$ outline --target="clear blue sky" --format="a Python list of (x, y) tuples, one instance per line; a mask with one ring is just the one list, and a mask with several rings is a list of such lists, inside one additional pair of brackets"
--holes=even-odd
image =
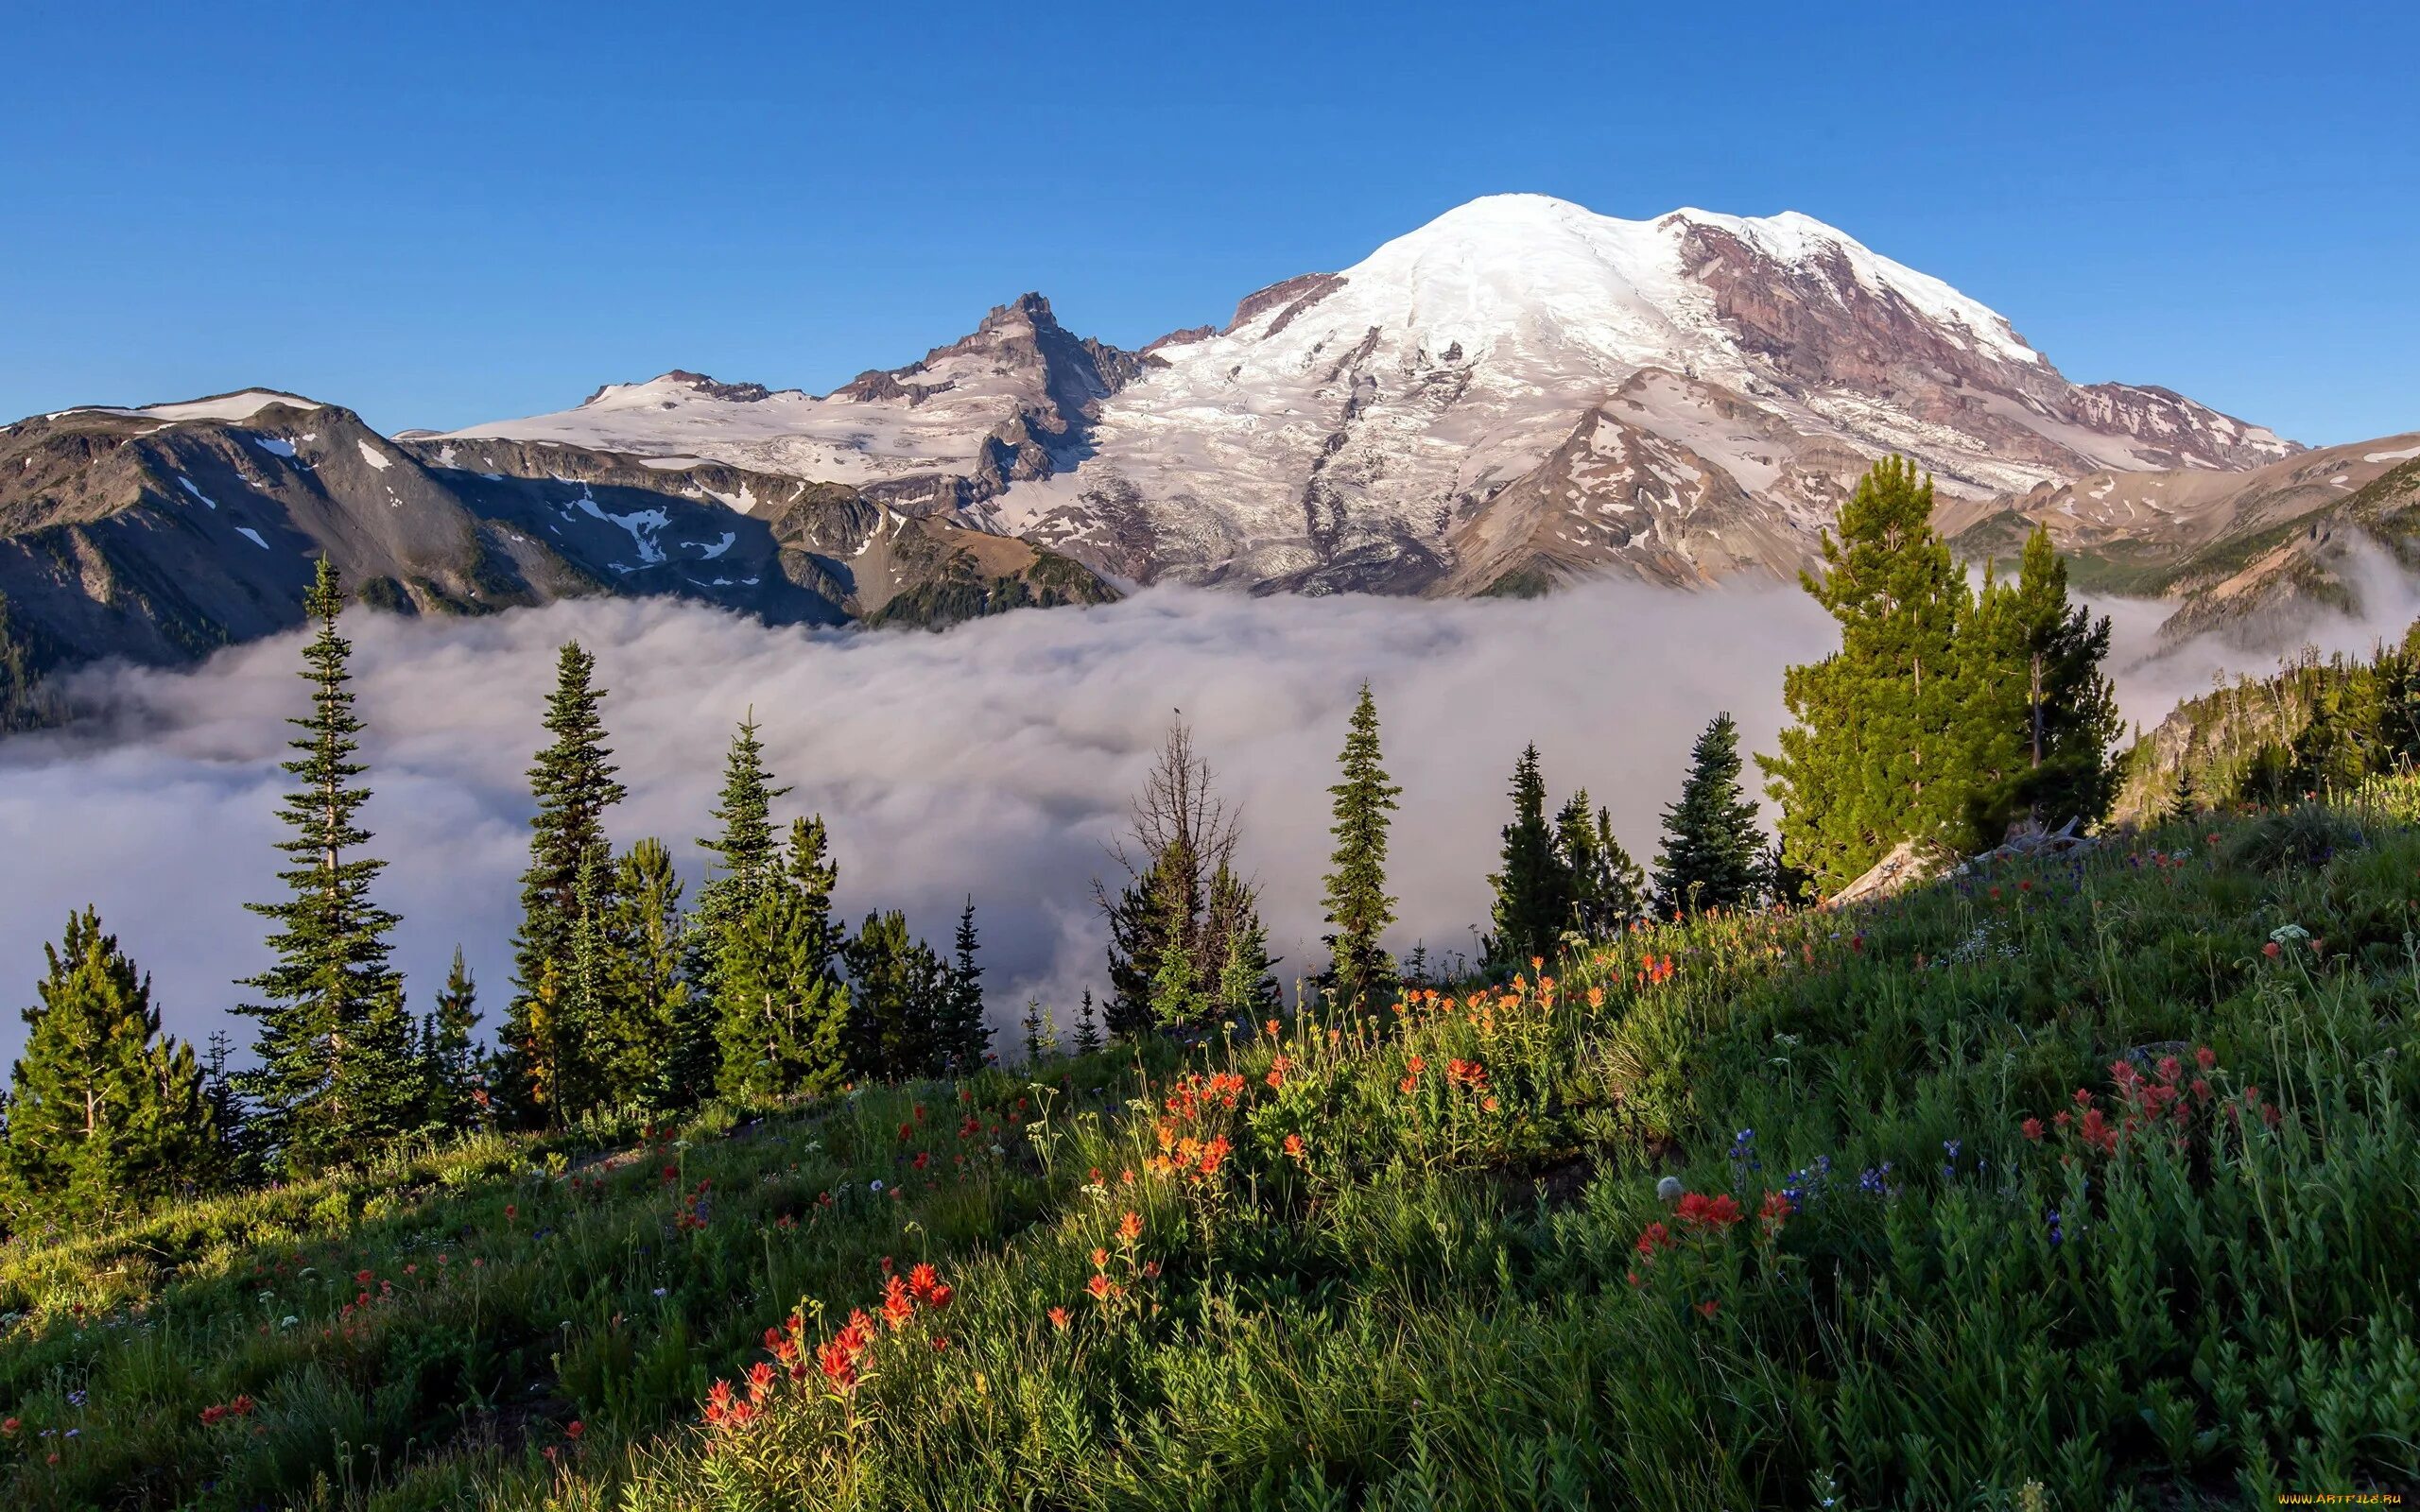
[(1537, 190), (1633, 217), (1687, 204), (1749, 215), (1798, 208), (1994, 305), (2073, 377), (2162, 383), (2308, 441), (2349, 440), (2420, 426), (2419, 23), (2409, 7), (1621, 5), (1145, 6), (599, 4), (557, 9), (517, 5), (10, 7), (0, 146), (0, 419), (81, 402), (147, 402), (263, 383), (353, 405), (376, 426), (446, 425), (572, 404), (596, 385), (678, 367), (818, 390), (962, 334), (989, 304), (1040, 288), (1073, 329), (1124, 344), (1228, 315), (1237, 296), (1282, 276), (1337, 266), (1478, 194)]

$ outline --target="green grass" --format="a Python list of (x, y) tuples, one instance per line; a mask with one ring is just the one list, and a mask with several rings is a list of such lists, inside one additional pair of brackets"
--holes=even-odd
[[(1535, 979), (1047, 1067), (1037, 1086), (1002, 1074), (959, 1089), (896, 1090), (686, 1131), (688, 1148), (638, 1155), (610, 1127), (547, 1148), (493, 1141), (341, 1180), (172, 1211), (133, 1228), (0, 1252), (0, 1402), (24, 1424), (0, 1445), (0, 1505), (733, 1507), (2217, 1507), (2420, 1481), (2420, 1133), (2418, 788), (2393, 783), (2360, 808), (2221, 820), (2118, 839), (2088, 860), (1961, 878), (1862, 913), (1729, 919), (1649, 930)], [(818, 1365), (856, 1308), (873, 1314), (846, 1391)], [(900, 1279), (924, 1261), (952, 1291), (943, 1309), (902, 1292), (885, 1323), (886, 1257)], [(242, 1394), (256, 1407), (205, 1426), (200, 1411)], [(680, 1220), (707, 1179), (702, 1228)]]

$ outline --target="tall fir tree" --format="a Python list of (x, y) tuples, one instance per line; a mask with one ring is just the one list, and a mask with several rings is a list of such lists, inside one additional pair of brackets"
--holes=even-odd
[(1391, 782), (1383, 765), (1378, 719), (1370, 685), (1365, 680), (1349, 722), (1346, 740), (1339, 759), (1340, 782), (1331, 787), (1334, 849), (1325, 885), (1325, 918), (1333, 932), (1324, 936), (1332, 957), (1322, 985), (1335, 991), (1340, 1003), (1357, 1006), (1391, 992), (1394, 984), (1394, 964), (1379, 943), (1384, 931), (1394, 921), (1394, 899), (1386, 893), (1386, 864), (1390, 820), (1402, 789)]
[(1098, 1022), (1094, 996), (1090, 988), (1082, 990), (1080, 1011), (1073, 1038), (1073, 1050), (1080, 1056), (1094, 1054), (1103, 1047), (1103, 1037)]
[(972, 896), (966, 898), (953, 938), (953, 955), (948, 969), (945, 1011), (940, 1032), (942, 1056), (946, 1068), (961, 1074), (979, 1070), (991, 1057), (991, 1036), (982, 987), (983, 969), (978, 960), (979, 942)]
[(90, 908), (70, 917), (61, 945), (44, 947), (49, 971), (38, 987), (39, 1005), (22, 1013), (28, 1029), (23, 1054), (12, 1069), (5, 1140), (0, 1140), (0, 1203), (25, 1216), (88, 1220), (110, 1217), (208, 1184), (220, 1173), (219, 1128), (191, 1046), (163, 1038), (149, 986)]
[(940, 1030), (947, 1006), (947, 971), (942, 958), (924, 941), (911, 937), (903, 913), (893, 910), (870, 914), (845, 950), (852, 1006), (847, 1040), (850, 1072), (865, 1078), (908, 1080), (940, 1074), (945, 1054)]
[(1532, 960), (1551, 960), (1559, 952), (1571, 909), (1571, 878), (1559, 854), (1546, 815), (1546, 794), (1537, 749), (1532, 743), (1518, 757), (1511, 784), (1514, 819), (1502, 830), (1501, 869), (1488, 878), (1495, 892), (1487, 948), (1490, 964), (1499, 969), (1525, 970)]
[[(599, 1026), (590, 1021), (603, 1001), (598, 993), (564, 984), (576, 975), (570, 964), (584, 912), (595, 916), (608, 909), (614, 872), (604, 816), (625, 796), (606, 744), (599, 705), (608, 694), (595, 683), (595, 659), (576, 642), (566, 642), (559, 651), (557, 685), (548, 698), (543, 725), (552, 738), (537, 754), (527, 776), (536, 808), (531, 820), (530, 858), (523, 879), (523, 920), (515, 937), (515, 991), (504, 1026), (501, 1080), (515, 1119), (525, 1124), (560, 1123), (587, 1100), (597, 1080), (596, 1069), (580, 1061), (579, 1045), (597, 1040)], [(556, 996), (540, 1003), (551, 968)], [(543, 1038), (532, 1029), (533, 1015), (545, 1025)]]
[(460, 946), (454, 953), (447, 976), (423, 1026), (421, 1057), (426, 1121), (435, 1131), (459, 1133), (487, 1122), (491, 1098), (475, 1036), (479, 1020), (475, 981)]
[(2102, 822), (2114, 805), (2122, 772), (2113, 751), (2124, 730), (2113, 686), (2103, 671), (2112, 635), (2111, 621), (2069, 601), (2067, 570), (2045, 528), (2038, 525), (2026, 541), (2015, 593), (2014, 617), (2021, 631), (2025, 661), (2022, 670), (2029, 695), (2026, 775), (2017, 785), (2015, 801), (2044, 825), (2056, 826), (2074, 818), (2086, 828)]
[(1932, 524), (1933, 486), (1904, 459), (1893, 456), (1874, 465), (1841, 512), (1838, 533), (1823, 537), (1824, 573), (1802, 575), (1802, 583), (1841, 626), (1841, 648), (1821, 662), (1788, 668), (1783, 692), (1793, 724), (1780, 733), (1778, 755), (1757, 759), (1781, 807), (1783, 846), (1792, 864), (1812, 872), (1826, 892), (1838, 891), (1904, 838), (1952, 838), (1970, 821), (1969, 735), (1963, 727), (1969, 687), (1954, 642), (1971, 602), (1965, 579)]
[(1556, 816), (1554, 837), (1557, 853), (1570, 879), (1572, 927), (1588, 941), (1611, 939), (1644, 913), (1647, 902), (1644, 874), (1620, 843), (1612, 827), (1609, 810), (1601, 806), (1592, 809), (1585, 788), (1577, 791)]
[(716, 1005), (721, 1065), (718, 1086), (726, 1095), (814, 1095), (837, 1090), (848, 1070), (849, 1030), (857, 1010), (857, 997), (834, 971), (843, 948), (832, 918), (831, 891), (837, 882), (837, 866), (829, 859), (824, 825), (819, 817), (794, 820), (786, 855), (756, 888), (746, 911), (732, 927), (717, 978)]
[(681, 904), (683, 888), (668, 848), (660, 840), (645, 837), (617, 858), (614, 885), (607, 900), (605, 939), (608, 978), (597, 1058), (602, 1093), (609, 1106), (660, 1108), (659, 1092), (691, 991), (684, 975), (684, 939)]
[(723, 785), (712, 816), (721, 823), (718, 834), (697, 842), (717, 858), (700, 891), (688, 936), (688, 976), (696, 1001), (679, 1023), (670, 1059), (680, 1065), (682, 1080), (674, 1085), (692, 1089), (722, 1085), (721, 1047), (727, 1040), (726, 1021), (754, 1012), (749, 998), (755, 971), (743, 957), (761, 930), (750, 922), (759, 895), (779, 873), (780, 854), (770, 815), (770, 802), (789, 790), (773, 786), (752, 710), (739, 724), (727, 753)]
[(388, 935), (399, 919), (372, 901), (370, 887), (386, 864), (362, 852), (372, 836), (358, 821), (368, 798), (349, 672), (350, 644), (337, 630), (343, 597), (337, 570), (322, 557), (304, 608), (320, 629), (304, 649), (302, 677), (313, 686), (311, 713), (288, 721), (303, 732), (288, 744), (300, 754), (281, 766), (296, 782), (280, 814), (292, 834), (277, 846), (292, 863), (279, 874), (289, 893), (282, 902), (246, 905), (276, 925), (268, 940), (277, 965), (243, 982), (266, 1000), (234, 1009), (258, 1022), (255, 1067), (236, 1078), (267, 1146), (286, 1172), (302, 1173), (366, 1157), (402, 1131), (389, 1123), (393, 1087), (415, 1085), (409, 1022), (400, 1009), (401, 981), (389, 967)]
[(1678, 800), (1665, 811), (1665, 839), (1654, 875), (1658, 909), (1668, 915), (1691, 916), (1713, 910), (1735, 910), (1754, 904), (1762, 886), (1765, 839), (1757, 826), (1756, 808), (1738, 784), (1742, 768), (1735, 722), (1726, 712), (1716, 716), (1693, 746), (1690, 767)]

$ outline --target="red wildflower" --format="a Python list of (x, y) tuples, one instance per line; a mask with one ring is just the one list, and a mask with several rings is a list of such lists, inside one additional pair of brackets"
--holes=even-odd
[(2197, 1066), (2205, 1073), (2214, 1068), (2216, 1060), (2215, 1052), (2207, 1045), (2197, 1048), (2194, 1052), (2194, 1057)]
[(1048, 1310), (1047, 1315), (1054, 1328), (1064, 1332), (1070, 1325), (1071, 1319), (1067, 1309), (1063, 1306), (1055, 1306)]
[(1719, 1310), (1719, 1303), (1717, 1299), (1709, 1298), (1698, 1304), (1697, 1309), (1704, 1317), (1711, 1319), (1716, 1315)]
[(2044, 1136), (2044, 1126), (2039, 1118), (2030, 1117), (2021, 1122), (2020, 1129), (2024, 1137), (2031, 1142), (2040, 1143)]
[(2276, 941), (2273, 940), (2263, 946), (2263, 954), (2272, 959), (2277, 958), (2281, 954), (2281, 947)]
[(1118, 1228), (1118, 1237), (1121, 1244), (1130, 1246), (1140, 1239), (1145, 1226), (1138, 1213), (1130, 1210), (1121, 1218)]
[(1087, 1289), (1096, 1300), (1106, 1302), (1119, 1294), (1122, 1289), (1103, 1273), (1096, 1272), (1087, 1284)]
[(1287, 1156), (1299, 1160), (1305, 1156), (1305, 1143), (1300, 1133), (1290, 1133), (1286, 1136), (1284, 1143), (1284, 1152)]
[(894, 1332), (904, 1329), (913, 1316), (915, 1305), (902, 1279), (895, 1275), (890, 1279), (882, 1307), (882, 1314)]
[(575, 1419), (567, 1424), (564, 1431), (567, 1436), (575, 1440), (579, 1439), (584, 1433), (584, 1422), (579, 1419)]
[(1742, 1212), (1736, 1199), (1725, 1194), (1708, 1197), (1702, 1194), (1691, 1193), (1683, 1196), (1677, 1207), (1677, 1215), (1684, 1222), (1700, 1228), (1726, 1228), (1740, 1220)]
[(928, 1263), (920, 1263), (911, 1268), (907, 1282), (909, 1292), (919, 1299), (925, 1299), (940, 1283), (937, 1270)]

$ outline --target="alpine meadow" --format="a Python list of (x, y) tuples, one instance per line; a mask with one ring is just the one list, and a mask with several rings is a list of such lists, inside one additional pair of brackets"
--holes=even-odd
[(9, 20), (0, 426), (0, 1510), (30, 1512), (2175, 1512), (2400, 1504), (2420, 1494), (2420, 115), (2411, 15), (2175, 5), (1911, 15), (1833, 8), (1186, 8), (326, 7), (30, 11)]

